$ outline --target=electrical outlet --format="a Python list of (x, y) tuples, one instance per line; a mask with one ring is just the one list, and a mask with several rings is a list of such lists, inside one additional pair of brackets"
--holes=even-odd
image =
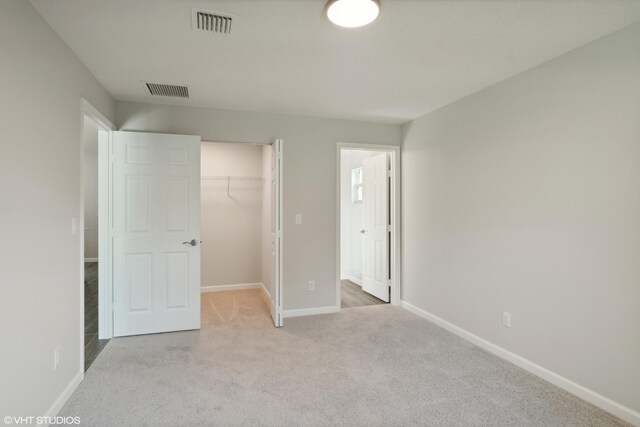
[(314, 280), (310, 280), (308, 283), (308, 290), (311, 291), (315, 291), (315, 286), (316, 284)]
[(298, 225), (302, 225), (302, 214), (296, 214), (295, 217), (295, 224)]
[(76, 218), (72, 218), (71, 221), (71, 235), (77, 235), (79, 226), (78, 223), (78, 219)]
[(58, 347), (54, 350), (53, 357), (53, 369), (56, 370), (57, 370), (58, 367), (60, 362), (60, 347)]
[(511, 326), (511, 313), (503, 310), (502, 321), (503, 326), (510, 328)]

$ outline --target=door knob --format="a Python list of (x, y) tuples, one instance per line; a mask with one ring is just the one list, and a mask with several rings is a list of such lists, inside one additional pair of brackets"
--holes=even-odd
[(364, 229), (360, 231), (362, 235), (363, 233), (363, 235), (368, 231)]
[(186, 242), (181, 243), (184, 245), (186, 245), (197, 246), (198, 242), (196, 239), (193, 239), (193, 240)]

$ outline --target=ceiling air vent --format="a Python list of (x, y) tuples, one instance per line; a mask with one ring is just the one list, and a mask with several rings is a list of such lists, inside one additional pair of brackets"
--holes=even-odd
[(192, 11), (193, 30), (198, 30), (228, 35), (231, 34), (232, 18), (231, 16), (194, 9)]
[(145, 83), (145, 87), (146, 87), (150, 95), (156, 96), (173, 97), (185, 98), (189, 98), (189, 94), (188, 87), (184, 86), (171, 85), (154, 83)]

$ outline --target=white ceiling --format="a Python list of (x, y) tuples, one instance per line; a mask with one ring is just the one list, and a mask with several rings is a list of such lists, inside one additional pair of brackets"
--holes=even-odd
[[(237, 110), (283, 113), (398, 123), (408, 121), (605, 35), (640, 20), (640, 0), (382, 0), (381, 18), (368, 27), (348, 30), (331, 25), (323, 14), (324, 0), (29, 0), (111, 94), (118, 100), (210, 107)], [(191, 7), (234, 15), (233, 35), (225, 36), (193, 31), (191, 25)], [(191, 95), (189, 100), (151, 97), (145, 93), (142, 81), (188, 85)]]

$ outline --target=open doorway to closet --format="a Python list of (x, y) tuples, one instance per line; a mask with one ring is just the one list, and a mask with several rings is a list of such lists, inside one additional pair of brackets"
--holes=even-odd
[(202, 142), (201, 160), (201, 256), (202, 324), (212, 326), (271, 322), (272, 296), (274, 292), (276, 229), (274, 179), (275, 161), (274, 146), (243, 143)]
[(399, 286), (398, 217), (399, 207), (396, 181), (398, 176), (397, 165), (398, 150), (372, 146), (363, 146), (343, 144), (338, 150), (339, 180), (339, 287), (337, 291), (340, 308), (348, 308), (399, 302)]

